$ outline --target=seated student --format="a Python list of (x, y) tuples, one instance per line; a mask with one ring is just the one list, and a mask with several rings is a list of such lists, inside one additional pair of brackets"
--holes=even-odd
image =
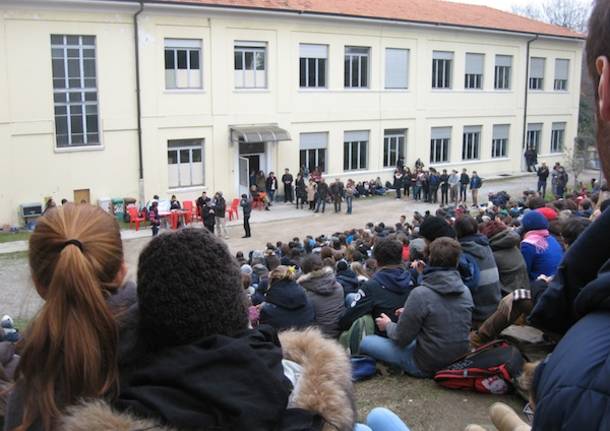
[(181, 209), (181, 205), (180, 203), (177, 199), (175, 195), (172, 195), (170, 201), (170, 210), (179, 210)]
[(549, 233), (549, 224), (546, 218), (537, 210), (533, 210), (524, 215), (522, 222), (523, 239), (520, 247), (527, 266), (530, 281), (534, 281), (541, 275), (552, 277), (556, 272), (559, 264), (563, 256), (563, 251), (561, 246), (557, 240)]
[(375, 272), (369, 280), (363, 284), (353, 302), (339, 322), (341, 329), (346, 330), (359, 318), (366, 315), (371, 315), (374, 319), (384, 313), (391, 316), (395, 322), (398, 318), (393, 312), (403, 305), (413, 288), (410, 273), (404, 266), (402, 260), (402, 242), (392, 239), (385, 239), (378, 242), (372, 252), (378, 266)]
[(349, 265), (347, 261), (342, 259), (337, 262), (336, 266), (337, 270), (336, 277), (337, 282), (343, 287), (344, 295), (345, 297), (349, 294), (355, 294), (358, 290), (360, 283), (358, 276)]
[(260, 306), (260, 323), (270, 325), (279, 330), (291, 328), (304, 328), (314, 324), (315, 316), (314, 307), (303, 289), (295, 280), (295, 272), (293, 268), (283, 266), (279, 266), (269, 273), (269, 284), (264, 296), (264, 301)]
[(37, 225), (29, 241), (29, 263), (36, 291), (44, 301), (40, 311), (30, 324), (20, 346), (20, 362), (15, 375), (16, 384), (10, 395), (4, 423), (4, 430), (22, 429), (31, 431), (58, 429), (54, 424), (68, 407), (82, 399), (109, 396), (117, 390), (118, 378), (117, 361), (119, 324), (114, 315), (134, 303), (136, 293), (133, 284), (121, 288), (126, 271), (123, 261), (123, 250), (118, 222), (100, 208), (85, 204), (77, 205), (67, 204), (59, 208), (54, 208), (38, 219)]
[[(187, 229), (158, 237), (149, 243), (140, 256), (138, 271), (138, 317), (135, 329), (137, 340), (119, 363), (121, 373), (119, 393), (113, 404), (123, 414), (112, 409), (102, 400), (92, 401), (71, 409), (57, 424), (57, 429), (87, 431), (160, 429), (164, 426), (177, 429), (262, 430), (313, 430), (323, 426), (344, 431), (352, 431), (356, 417), (349, 359), (336, 343), (322, 337), (315, 328), (302, 332), (288, 331), (277, 337), (271, 328), (248, 329), (245, 298), (239, 282), (239, 270), (225, 245), (206, 230)], [(384, 409), (373, 415), (385, 425), (392, 424), (396, 416)], [(183, 253), (189, 253), (190, 258), (185, 265)]]
[(469, 351), (468, 333), (470, 329), (474, 304), (469, 290), (462, 282), (457, 267), (461, 249), (460, 244), (451, 238), (441, 237), (429, 244), (429, 267), (423, 272), (423, 284), (413, 289), (402, 309), (398, 309), (392, 313), (400, 316), (396, 324), (385, 312), (376, 320), (377, 327), (386, 333), (388, 338), (375, 335), (364, 338), (360, 346), (360, 353), (367, 355), (399, 367), (408, 374), (417, 377), (432, 377), (435, 373)]
[[(304, 289), (315, 310), (315, 323), (322, 331), (326, 335), (333, 337), (338, 337), (340, 333), (339, 325), (339, 321), (345, 310), (343, 289), (340, 284), (336, 281), (334, 272), (332, 267), (324, 266), (320, 256), (314, 255), (309, 255), (302, 260), (301, 265), (303, 275), (296, 280), (300, 286)], [(332, 265), (334, 268), (334, 259)]]
[(475, 306), (473, 313), (473, 321), (475, 325), (483, 322), (496, 310), (502, 297), (499, 273), (488, 239), (484, 236), (478, 233), (478, 225), (476, 221), (473, 217), (467, 215), (456, 220), (454, 227), (459, 242), (464, 253), (472, 257), (477, 263), (479, 270), (479, 283), (471, 292)]

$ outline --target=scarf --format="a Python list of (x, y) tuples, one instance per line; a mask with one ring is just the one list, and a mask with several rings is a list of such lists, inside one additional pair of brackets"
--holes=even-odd
[(533, 230), (526, 233), (524, 237), (523, 242), (530, 244), (534, 246), (537, 254), (543, 253), (548, 248), (548, 244), (547, 237), (550, 235), (548, 230), (544, 229), (538, 230)]

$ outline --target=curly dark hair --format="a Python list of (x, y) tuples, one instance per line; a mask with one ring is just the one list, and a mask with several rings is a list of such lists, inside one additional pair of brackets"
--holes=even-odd
[(402, 264), (402, 243), (395, 239), (386, 239), (379, 241), (373, 250), (373, 255), (377, 262), (378, 266), (398, 265)]
[(140, 332), (149, 345), (156, 347), (187, 344), (208, 336), (217, 334), (231, 336), (246, 329), (248, 325), (246, 297), (241, 285), (239, 268), (228, 250), (226, 245), (205, 229), (185, 229), (162, 235), (153, 239), (142, 252), (139, 258), (137, 279), (140, 314)]

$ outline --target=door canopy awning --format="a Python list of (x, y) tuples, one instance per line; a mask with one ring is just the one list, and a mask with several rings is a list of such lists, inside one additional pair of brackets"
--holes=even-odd
[(240, 142), (248, 143), (267, 142), (272, 142), (287, 141), (291, 140), (290, 134), (286, 130), (274, 125), (257, 125), (255, 126), (231, 126), (231, 142), (236, 144)]

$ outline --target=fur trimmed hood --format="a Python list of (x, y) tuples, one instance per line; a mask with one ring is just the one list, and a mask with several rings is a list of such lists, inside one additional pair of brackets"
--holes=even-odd
[[(337, 342), (323, 337), (319, 330), (312, 328), (303, 331), (290, 330), (279, 334), (284, 358), (297, 363), (303, 367), (303, 372), (292, 398), (292, 407), (314, 412), (323, 417), (325, 421), (323, 431), (352, 431), (356, 421), (356, 413), (351, 376), (351, 366), (346, 353)], [(137, 430), (158, 431), (178, 431), (161, 425), (156, 421), (138, 418), (128, 413), (118, 413), (104, 400), (94, 400), (70, 407), (58, 423), (58, 429), (65, 431), (133, 431)]]
[(302, 286), (306, 290), (324, 296), (329, 296), (333, 294), (340, 285), (337, 283), (333, 269), (329, 267), (325, 267), (315, 271), (313, 271), (298, 278), (297, 283)]

